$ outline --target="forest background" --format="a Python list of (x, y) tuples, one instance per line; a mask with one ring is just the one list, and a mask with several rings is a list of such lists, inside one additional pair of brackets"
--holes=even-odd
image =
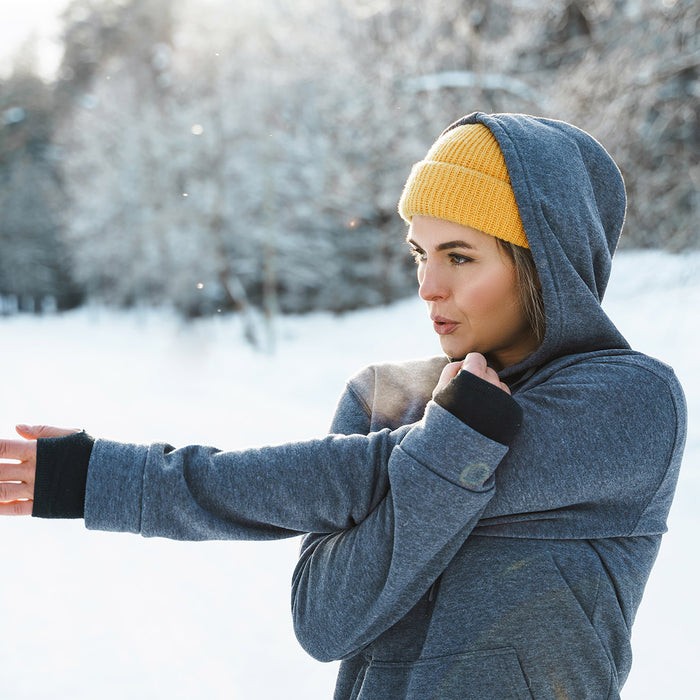
[[(0, 313), (50, 312), (95, 302), (117, 306), (165, 305), (191, 317), (238, 310), (245, 316), (329, 310), (338, 312), (387, 303), (413, 293), (415, 285), (409, 257), (399, 244), (406, 229), (396, 213), (396, 202), (409, 170), (448, 123), (471, 111), (518, 111), (570, 121), (589, 131), (606, 146), (620, 166), (628, 186), (629, 206), (623, 247), (683, 251), (700, 248), (700, 8), (694, 0), (451, 0), (413, 3), (402, 0), (73, 0), (61, 16), (62, 59), (57, 74), (47, 79), (37, 71), (36, 48), (27, 42), (0, 83)], [(250, 323), (248, 336), (255, 343), (258, 324)]]

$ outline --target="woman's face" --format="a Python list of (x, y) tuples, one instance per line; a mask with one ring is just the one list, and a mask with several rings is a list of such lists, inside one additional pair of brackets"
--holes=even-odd
[(511, 260), (498, 244), (495, 238), (473, 228), (440, 219), (417, 215), (413, 217), (407, 239), (417, 264), (419, 294), (426, 303), (443, 351), (449, 358), (460, 359), (470, 352), (478, 352), (484, 355), (497, 370), (515, 364), (536, 350), (537, 342), (523, 311), (520, 299), (515, 268)]

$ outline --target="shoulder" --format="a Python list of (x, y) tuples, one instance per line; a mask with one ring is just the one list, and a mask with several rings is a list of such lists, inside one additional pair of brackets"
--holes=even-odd
[(372, 364), (359, 371), (348, 380), (347, 391), (352, 393), (370, 418), (372, 431), (388, 427), (393, 429), (419, 420), (444, 367), (448, 361), (443, 355), (429, 358), (403, 361)]
[(381, 389), (404, 386), (409, 381), (418, 382), (422, 384), (430, 384), (430, 392), (434, 387), (442, 370), (448, 362), (447, 358), (443, 356), (434, 356), (429, 358), (414, 359), (395, 362), (374, 363), (365, 367), (349, 378), (348, 384), (355, 389), (364, 393), (376, 391), (377, 387)]
[(654, 452), (665, 463), (682, 451), (686, 436), (687, 410), (682, 388), (672, 368), (663, 362), (640, 353), (628, 350), (612, 350), (588, 353), (560, 359), (541, 369), (515, 395), (524, 412), (525, 420), (545, 417), (550, 429), (557, 426), (561, 433), (570, 435), (578, 444), (617, 445), (632, 453)]
[(572, 390), (577, 389), (580, 393), (619, 395), (620, 390), (638, 399), (667, 401), (674, 405), (680, 413), (685, 413), (685, 400), (682, 388), (673, 370), (668, 364), (639, 352), (628, 350), (608, 350), (568, 356), (551, 363), (535, 373), (523, 388), (525, 391), (541, 389), (547, 391), (563, 386), (569, 386)]
[(599, 524), (615, 525), (622, 534), (651, 534), (663, 532), (678, 477), (686, 435), (686, 409), (682, 389), (672, 369), (660, 361), (629, 350), (608, 350), (557, 359), (534, 374), (513, 394), (523, 411), (523, 422), (501, 474), (507, 498), (518, 499), (512, 494), (539, 492), (548, 493), (551, 488), (559, 489), (580, 512), (567, 514), (574, 520), (591, 510)]

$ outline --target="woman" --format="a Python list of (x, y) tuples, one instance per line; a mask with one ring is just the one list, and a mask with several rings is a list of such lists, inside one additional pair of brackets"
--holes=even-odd
[(450, 126), (411, 172), (398, 208), (410, 225), (408, 241), (417, 263), (420, 290), (446, 357), (417, 362), (370, 367), (351, 379), (340, 401), (330, 436), (319, 440), (227, 454), (205, 447), (140, 446), (93, 440), (84, 433), (30, 441), (71, 431), (19, 428), (29, 442), (2, 441), (0, 454), (24, 463), (2, 467), (4, 510), (48, 517), (84, 517), (87, 527), (187, 539), (226, 538), (266, 539), (307, 532), (293, 580), (293, 614), (298, 640), (318, 660), (342, 659), (335, 698), (432, 698), (617, 698), (630, 669), (630, 629), (659, 546), (676, 481), (685, 435), (685, 407), (681, 388), (669, 367), (631, 350), (600, 306), (625, 211), (624, 186), (617, 167), (597, 141), (569, 124), (520, 115), (474, 114)]

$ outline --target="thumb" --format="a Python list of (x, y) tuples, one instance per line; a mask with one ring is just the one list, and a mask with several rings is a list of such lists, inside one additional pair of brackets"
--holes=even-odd
[(35, 440), (39, 438), (54, 437), (60, 437), (70, 435), (81, 431), (78, 429), (70, 428), (68, 429), (49, 426), (37, 425), (32, 426), (23, 424), (18, 424), (15, 428), (18, 434), (26, 439)]

